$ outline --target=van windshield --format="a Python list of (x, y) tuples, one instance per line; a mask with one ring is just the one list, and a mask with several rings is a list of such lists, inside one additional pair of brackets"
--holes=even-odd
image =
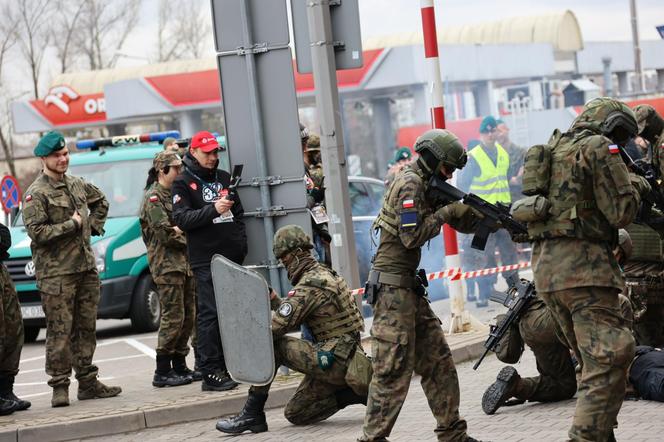
[(108, 218), (112, 218), (132, 216), (138, 216), (143, 196), (148, 173), (152, 163), (152, 159), (136, 160), (83, 165), (71, 166), (68, 173), (82, 178), (98, 187), (105, 195), (110, 204)]

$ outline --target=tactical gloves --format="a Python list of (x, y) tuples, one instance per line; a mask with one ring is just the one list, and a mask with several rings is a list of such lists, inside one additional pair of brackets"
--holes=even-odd
[(473, 211), (471, 207), (464, 204), (460, 202), (454, 202), (444, 206), (436, 211), (436, 215), (442, 216), (444, 222), (448, 223), (451, 221), (463, 218), (470, 215)]
[(644, 195), (649, 193), (652, 189), (650, 185), (646, 179), (640, 176), (633, 173), (629, 173), (631, 183), (640, 195)]

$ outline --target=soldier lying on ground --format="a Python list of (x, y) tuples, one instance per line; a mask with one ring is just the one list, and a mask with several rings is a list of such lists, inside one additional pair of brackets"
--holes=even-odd
[[(295, 425), (307, 425), (324, 420), (351, 404), (366, 404), (368, 387), (371, 377), (371, 365), (361, 346), (360, 332), (365, 324), (345, 281), (328, 267), (317, 262), (311, 252), (313, 245), (310, 238), (299, 226), (289, 225), (277, 230), (273, 244), (274, 255), (284, 264), (293, 287), (292, 296), (281, 300), (273, 290), (270, 294), (272, 308), (275, 313), (272, 320), (276, 366), (284, 365), (305, 375), (296, 392), (285, 407), (285, 418)], [(254, 432), (263, 432), (268, 430), (264, 409), (270, 387), (270, 383), (265, 386), (251, 386), (245, 407), (238, 416), (217, 421), (216, 428), (224, 433), (239, 434), (247, 430)], [(288, 332), (297, 330), (305, 323), (312, 332), (315, 343), (284, 335)]]

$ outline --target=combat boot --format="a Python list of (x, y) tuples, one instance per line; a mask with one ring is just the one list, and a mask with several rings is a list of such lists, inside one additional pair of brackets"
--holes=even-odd
[(511, 366), (503, 367), (497, 376), (497, 379), (485, 392), (482, 399), (482, 408), (485, 413), (489, 415), (494, 414), (498, 408), (505, 404), (508, 399), (513, 396), (516, 391), (517, 384), (520, 378), (515, 368)]
[(230, 434), (240, 434), (248, 430), (254, 433), (266, 432), (268, 429), (264, 408), (268, 395), (249, 392), (247, 400), (240, 414), (232, 418), (219, 420), (216, 425), (216, 430)]
[(173, 371), (180, 376), (189, 378), (193, 381), (202, 381), (202, 375), (200, 371), (196, 370), (192, 370), (187, 367), (186, 362), (185, 356), (180, 355), (176, 355), (172, 357), (172, 361)]
[(156, 370), (153, 378), (152, 385), (159, 388), (167, 386), (178, 386), (190, 384), (192, 381), (190, 377), (177, 374), (174, 369), (171, 368), (171, 355), (158, 355), (156, 357)]
[(217, 370), (216, 372), (208, 373), (204, 374), (203, 377), (201, 387), (202, 391), (225, 391), (233, 389), (237, 387), (238, 383), (231, 379), (226, 371)]
[(16, 402), (19, 405), (16, 411), (20, 411), (28, 409), (31, 405), (31, 402), (24, 400), (20, 399), (13, 393), (13, 388), (15, 377), (13, 376), (6, 377), (0, 378), (0, 398), (7, 400)]
[(53, 387), (53, 391), (51, 403), (52, 407), (60, 407), (69, 406), (69, 389), (68, 385), (58, 385)]
[(86, 400), (100, 398), (108, 398), (116, 396), (120, 394), (123, 390), (118, 386), (107, 386), (95, 378), (91, 381), (83, 383), (79, 382), (77, 397), (80, 400)]
[(338, 409), (343, 409), (349, 405), (358, 404), (362, 404), (366, 406), (368, 399), (368, 395), (359, 395), (353, 391), (349, 386), (343, 389), (335, 392), (335, 397)]

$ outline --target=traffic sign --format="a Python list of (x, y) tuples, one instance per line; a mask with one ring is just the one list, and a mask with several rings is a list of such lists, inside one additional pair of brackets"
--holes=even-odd
[(21, 192), (17, 179), (10, 175), (5, 175), (0, 182), (0, 188), (1, 192), (0, 199), (3, 209), (6, 213), (10, 213), (11, 209), (19, 207), (21, 199)]

